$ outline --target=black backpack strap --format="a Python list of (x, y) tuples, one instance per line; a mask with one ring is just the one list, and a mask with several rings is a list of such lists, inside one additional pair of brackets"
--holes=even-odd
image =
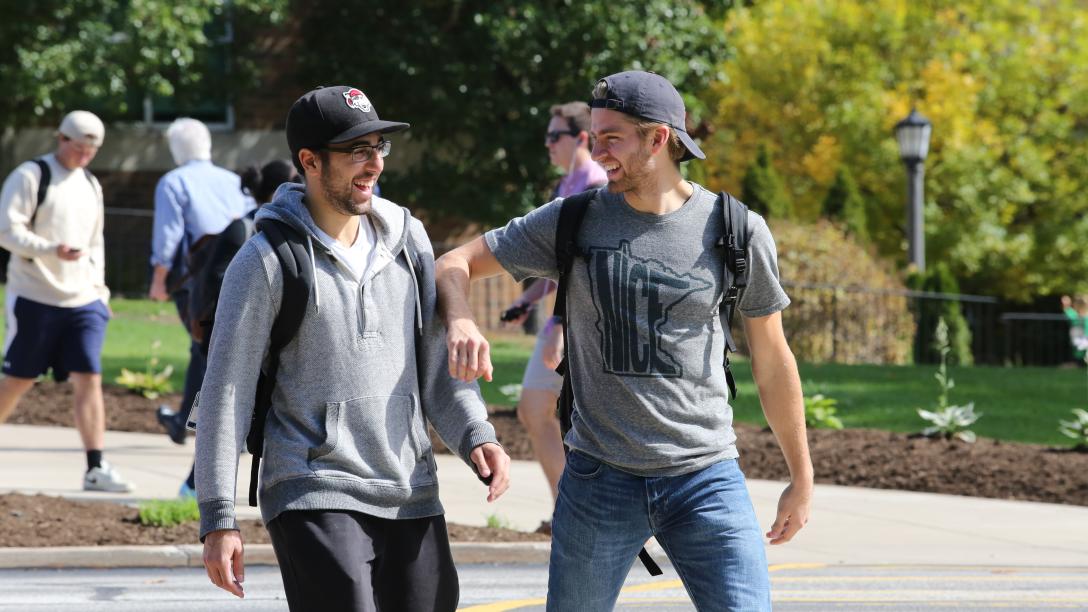
[[(561, 204), (560, 213), (556, 231), (555, 248), (557, 265), (559, 276), (553, 315), (563, 323), (564, 344), (569, 352), (570, 320), (566, 317), (567, 295), (570, 276), (576, 259), (585, 257), (585, 253), (578, 245), (577, 241), (579, 230), (589, 206), (598, 190), (592, 189), (563, 199)], [(573, 390), (567, 356), (566, 354), (556, 370), (563, 377), (563, 385), (557, 404), (557, 412), (564, 440), (572, 425), (573, 403)], [(651, 576), (662, 575), (662, 570), (643, 546), (637, 555)]]
[(284, 223), (270, 219), (262, 219), (257, 222), (257, 229), (264, 234), (280, 261), (283, 283), (280, 309), (271, 329), (268, 362), (259, 376), (252, 421), (246, 440), (247, 448), (252, 456), (249, 499), (250, 506), (256, 506), (260, 459), (263, 454), (264, 431), (279, 366), (279, 353), (296, 335), (308, 308), (309, 300), (315, 281), (309, 254), (302, 236), (293, 228)]
[[(560, 206), (560, 213), (556, 229), (555, 248), (557, 268), (559, 274), (558, 283), (552, 316), (563, 323), (564, 345), (569, 347), (569, 332), (570, 326), (566, 316), (567, 296), (569, 278), (575, 259), (584, 255), (577, 243), (577, 236), (589, 205), (597, 191), (594, 189), (564, 198)], [(567, 358), (565, 354), (556, 370), (563, 378), (563, 385), (558, 404), (557, 411), (563, 437), (570, 430), (573, 405), (573, 397)]]
[(35, 222), (38, 209), (44, 202), (51, 182), (51, 170), (47, 162), (41, 158), (31, 160), (40, 168), (40, 178), (37, 193), (36, 205), (29, 222), (29, 226), (32, 231)]
[(722, 237), (717, 241), (717, 246), (724, 249), (723, 285), (725, 288), (719, 308), (719, 315), (726, 343), (723, 360), (731, 399), (735, 399), (737, 393), (735, 380), (731, 371), (729, 353), (737, 350), (731, 331), (733, 316), (742, 293), (748, 283), (748, 246), (749, 238), (747, 206), (726, 192), (721, 192), (722, 210), (724, 220)]

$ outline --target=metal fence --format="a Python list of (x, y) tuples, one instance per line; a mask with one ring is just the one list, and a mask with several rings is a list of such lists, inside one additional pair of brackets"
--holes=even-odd
[(958, 309), (970, 331), (970, 352), (976, 365), (1055, 365), (1074, 360), (1067, 319), (1059, 313), (1018, 312), (1018, 306), (990, 296), (806, 284), (783, 282), (794, 303), (782, 315), (791, 345), (803, 360), (844, 363), (894, 363), (933, 362), (937, 356), (930, 346), (931, 334), (919, 334), (919, 330), (934, 330), (937, 319), (951, 308)]

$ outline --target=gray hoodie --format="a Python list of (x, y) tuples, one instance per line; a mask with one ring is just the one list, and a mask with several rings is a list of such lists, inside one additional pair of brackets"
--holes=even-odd
[[(372, 265), (358, 282), (316, 234), (316, 226), (302, 202), (304, 187), (286, 183), (256, 216), (284, 221), (306, 236), (316, 281), (299, 333), (283, 350), (266, 428), (259, 497), (265, 524), (286, 510), (349, 510), (392, 519), (441, 515), (435, 463), (427, 431), (427, 422), (464, 461), (477, 445), (497, 441), (477, 385), (457, 381), (448, 375), (445, 330), (435, 312), (434, 255), (423, 225), (394, 203), (374, 196), (370, 216), (379, 237)], [(258, 233), (241, 248), (226, 272), (218, 304), (206, 374), (197, 405), (196, 480), (201, 519), (201, 537), (214, 530), (237, 528), (234, 506), (238, 461), (251, 420), (259, 368), (267, 358), (271, 327), (281, 303), (283, 284), (279, 261), (265, 237)], [(424, 372), (417, 372), (415, 325), (423, 324), (419, 361)], [(412, 266), (422, 271), (422, 286), (417, 290)], [(417, 297), (422, 320), (417, 323)]]

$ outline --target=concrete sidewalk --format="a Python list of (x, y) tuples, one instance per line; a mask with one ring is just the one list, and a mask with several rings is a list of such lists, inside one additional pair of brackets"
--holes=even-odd
[[(996, 565), (1088, 567), (1088, 508), (1083, 507), (834, 486), (817, 484), (812, 521), (791, 544), (767, 548), (769, 563)], [(173, 445), (165, 435), (107, 432), (105, 455), (136, 487), (132, 494), (86, 493), (80, 489), (85, 460), (74, 428), (4, 425), (0, 427), (0, 493), (13, 491), (135, 504), (144, 499), (173, 497), (192, 460), (193, 439), (185, 446)], [(510, 491), (495, 504), (486, 504), (486, 490), (460, 460), (449, 455), (437, 455), (442, 497), (448, 522), (485, 526), (491, 514), (518, 530), (532, 530), (549, 517), (552, 503), (542, 472), (534, 462), (514, 461)], [(90, 551), (65, 553), (57, 550), (0, 549), (0, 567), (143, 565), (133, 559), (148, 557), (155, 566), (199, 565), (199, 547), (116, 547), (111, 555), (105, 546)], [(455, 552), (460, 562), (495, 560), (546, 562), (547, 545), (460, 546)], [(762, 525), (770, 527), (783, 482), (750, 480), (749, 487)], [(237, 506), (240, 517), (257, 517), (257, 510), (246, 505), (250, 457), (244, 454), (240, 461)], [(270, 550), (247, 546), (249, 562), (275, 562)]]

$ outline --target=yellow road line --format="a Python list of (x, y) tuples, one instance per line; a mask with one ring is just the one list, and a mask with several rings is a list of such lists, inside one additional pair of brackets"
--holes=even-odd
[(547, 599), (541, 598), (535, 599), (511, 600), (474, 606), (467, 608), (461, 608), (458, 612), (505, 612), (534, 605), (544, 605)]

